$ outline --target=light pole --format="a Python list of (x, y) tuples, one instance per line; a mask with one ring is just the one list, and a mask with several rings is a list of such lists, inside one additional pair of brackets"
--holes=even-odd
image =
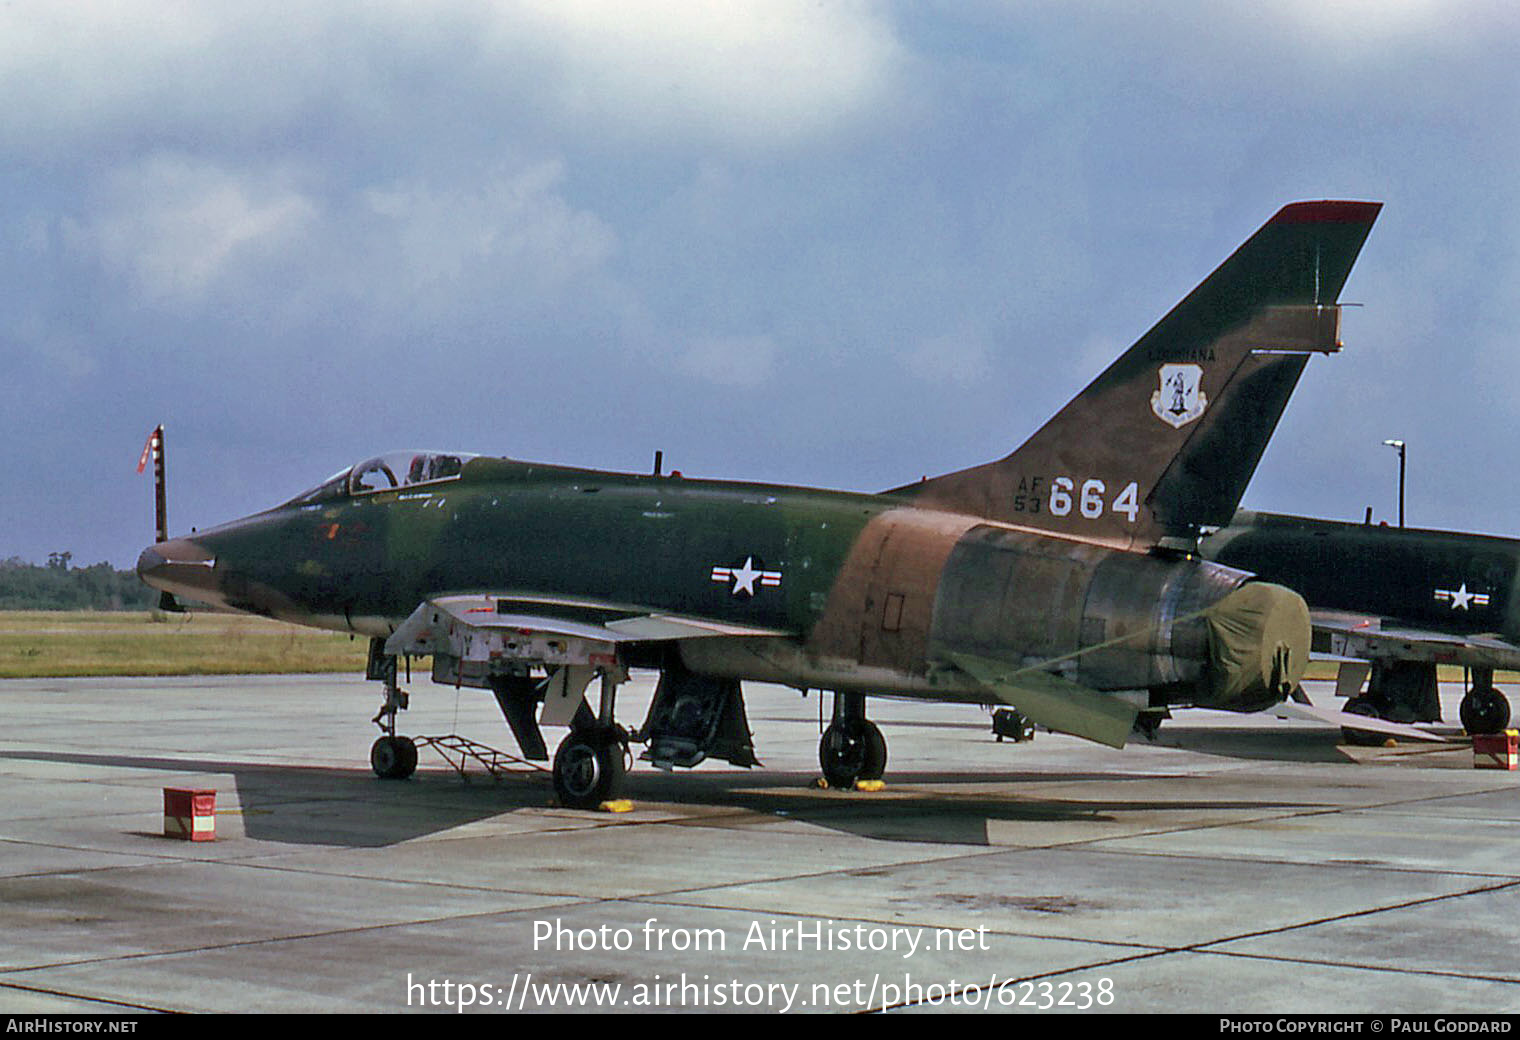
[(1398, 499), (1399, 507), (1398, 512), (1400, 529), (1405, 526), (1405, 482), (1406, 460), (1406, 445), (1403, 440), (1387, 439), (1382, 443), (1397, 450), (1399, 458), (1399, 486)]

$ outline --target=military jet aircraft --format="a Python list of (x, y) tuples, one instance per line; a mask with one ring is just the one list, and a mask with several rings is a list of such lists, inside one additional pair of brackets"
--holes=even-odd
[[(526, 758), (548, 758), (541, 726), (569, 726), (553, 758), (554, 787), (564, 805), (594, 807), (620, 789), (632, 742), (658, 767), (692, 766), (709, 757), (756, 765), (740, 682), (753, 679), (833, 692), (832, 720), (820, 739), (820, 764), (831, 787), (883, 776), (887, 742), (865, 713), (868, 695), (1012, 705), (1046, 727), (1122, 747), (1141, 709), (1181, 703), (1252, 712), (1280, 701), (1300, 680), (1311, 639), (1306, 605), (1295, 593), (1193, 554), (1200, 528), (1228, 522), (1310, 354), (1339, 350), (1339, 293), (1381, 205), (1331, 200), (1290, 204), (1277, 214), (1019, 449), (997, 461), (874, 494), (584, 469), (453, 452), (400, 452), (363, 461), (272, 510), (144, 550), (137, 571), (149, 585), (190, 600), (371, 637), (368, 677), (385, 684), (371, 764), (381, 777), (408, 777), (416, 765), (416, 744), (395, 731), (408, 697), (397, 681), (397, 657), (431, 657), (433, 681), (491, 689)], [(616, 722), (616, 690), (632, 667), (661, 672), (646, 720), (632, 733)], [(584, 694), (600, 678), (596, 709)]]
[(1217, 562), (1249, 570), (1301, 593), (1310, 605), (1316, 653), (1342, 658), (1337, 691), (1348, 698), (1345, 712), (1404, 723), (1440, 721), (1442, 715), (1437, 694), (1437, 665), (1464, 665), (1472, 679), (1459, 709), (1462, 726), (1470, 733), (1499, 733), (1510, 721), (1510, 703), (1493, 684), (1494, 669), (1520, 669), (1520, 599), (1515, 594), (1520, 575), (1520, 541), (1474, 534), (1414, 529), (1240, 511), (1226, 527), (1201, 540), (1201, 554)]

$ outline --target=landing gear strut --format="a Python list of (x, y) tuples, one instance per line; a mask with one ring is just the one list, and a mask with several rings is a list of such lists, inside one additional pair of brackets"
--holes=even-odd
[(1492, 734), (1502, 732), (1510, 721), (1511, 711), (1507, 698), (1492, 685), (1492, 668), (1476, 667), (1472, 669), (1472, 684), (1459, 705), (1459, 716), (1464, 729), (1470, 734)]
[(857, 781), (881, 779), (887, 763), (887, 749), (885, 739), (877, 726), (865, 717), (865, 698), (863, 694), (838, 692), (834, 697), (833, 719), (822, 735), (819, 748), (820, 765), (825, 779), (831, 788), (850, 789)]

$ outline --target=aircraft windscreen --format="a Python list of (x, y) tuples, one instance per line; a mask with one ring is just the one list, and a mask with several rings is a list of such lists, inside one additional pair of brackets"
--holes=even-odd
[(346, 468), (333, 475), (317, 486), (297, 496), (285, 504), (289, 506), (306, 506), (342, 497), (347, 494), (348, 478), (352, 468)]
[(461, 474), (464, 464), (477, 455), (466, 453), (403, 451), (376, 457), (336, 473), (317, 486), (289, 501), (286, 505), (297, 506), (313, 505), (348, 496), (378, 492), (454, 479)]

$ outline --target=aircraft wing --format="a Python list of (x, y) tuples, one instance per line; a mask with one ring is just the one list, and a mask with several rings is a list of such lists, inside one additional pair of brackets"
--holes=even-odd
[(1316, 655), (1359, 660), (1393, 659), (1501, 669), (1520, 669), (1520, 647), (1494, 634), (1455, 634), (1403, 625), (1396, 621), (1372, 615), (1320, 610), (1311, 610), (1313, 633), (1312, 650)]
[(518, 661), (546, 665), (600, 665), (613, 661), (617, 644), (724, 636), (781, 636), (795, 634), (777, 629), (728, 623), (691, 616), (644, 610), (634, 606), (570, 597), (526, 597), (520, 594), (473, 593), (437, 596), (423, 601), (386, 641), (385, 652), (392, 655), (445, 655), (462, 662)]

